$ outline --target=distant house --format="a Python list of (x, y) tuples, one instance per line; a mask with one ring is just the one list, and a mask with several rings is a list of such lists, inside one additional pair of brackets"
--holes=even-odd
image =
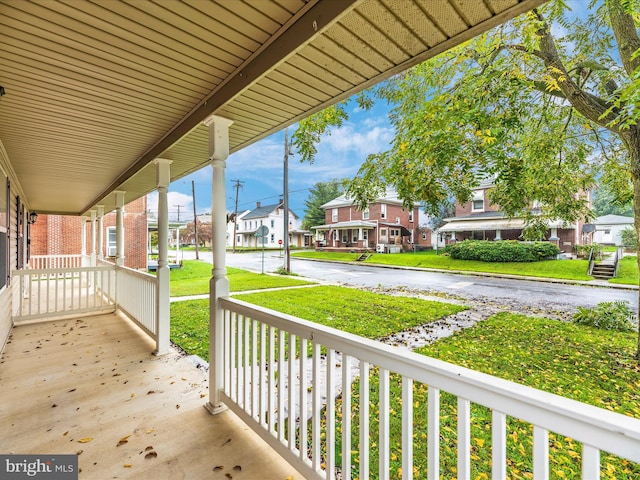
[[(492, 182), (486, 180), (473, 190), (471, 201), (464, 204), (456, 203), (455, 208), (455, 216), (444, 219), (445, 224), (438, 229), (437, 237), (445, 239), (445, 243), (470, 239), (483, 240), (520, 240), (524, 226), (524, 220), (520, 218), (508, 218), (498, 205), (493, 204), (489, 201), (487, 193), (493, 186)], [(561, 221), (552, 221), (547, 224), (549, 228), (545, 240), (556, 243), (562, 250), (571, 251), (574, 245), (579, 245), (590, 242), (589, 233), (583, 232), (584, 220), (580, 220), (569, 226)]]
[(610, 214), (612, 215), (605, 215), (597, 218), (592, 222), (595, 227), (595, 231), (593, 233), (593, 242), (595, 243), (622, 246), (621, 233), (622, 231), (629, 228), (634, 229), (634, 218), (630, 217)]
[(325, 224), (313, 227), (316, 233), (316, 248), (338, 251), (343, 250), (352, 250), (361, 251), (374, 249), (379, 252), (397, 252), (411, 249), (416, 245), (430, 245), (430, 232), (422, 231), (419, 226), (419, 208), (405, 209), (402, 202), (394, 191), (388, 190), (385, 195), (369, 205), (365, 210), (360, 210), (348, 196), (342, 195), (321, 206), (325, 211)]
[[(247, 210), (235, 212), (236, 213), (229, 213), (227, 217), (228, 218), (226, 240), (226, 246), (230, 248), (234, 246), (234, 235), (236, 235), (236, 242), (235, 246), (241, 246), (241, 242), (242, 238), (240, 232), (242, 231), (241, 226), (244, 216), (251, 212), (248, 209)], [(209, 222), (211, 222), (211, 218), (209, 218)]]
[[(236, 219), (236, 247), (257, 247), (276, 248), (282, 245), (284, 238), (284, 210), (282, 202), (263, 206), (257, 201), (256, 208), (243, 214)], [(300, 247), (311, 246), (311, 233), (301, 229), (300, 218), (289, 208), (288, 227), (289, 243), (290, 247)], [(267, 230), (265, 237), (259, 236), (259, 230), (263, 225)], [(229, 240), (228, 245), (232, 245), (233, 237)], [(228, 223), (233, 231), (233, 222)]]
[[(89, 231), (90, 222), (88, 218), (70, 216), (42, 214), (38, 216), (37, 222), (31, 226), (31, 235), (30, 254), (34, 256), (87, 255), (91, 253), (91, 243)], [(123, 225), (126, 235), (124, 249), (124, 265), (130, 268), (144, 270), (147, 266), (147, 208), (146, 197), (142, 197), (124, 206)], [(103, 215), (102, 222), (102, 245), (99, 245), (96, 238), (96, 254), (98, 258), (114, 261), (116, 254), (116, 212), (108, 212)]]

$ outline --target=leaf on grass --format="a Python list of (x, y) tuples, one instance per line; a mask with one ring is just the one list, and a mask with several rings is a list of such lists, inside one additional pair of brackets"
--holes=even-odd
[(94, 439), (91, 437), (86, 437), (78, 440), (78, 443), (88, 443), (92, 441)]

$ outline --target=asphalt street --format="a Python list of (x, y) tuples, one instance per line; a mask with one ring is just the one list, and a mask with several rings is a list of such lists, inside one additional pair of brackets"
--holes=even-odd
[[(601, 302), (617, 300), (628, 301), (632, 308), (637, 309), (638, 292), (633, 290), (516, 279), (473, 275), (399, 269), (361, 265), (322, 262), (299, 259), (292, 256), (290, 263), (292, 272), (311, 279), (345, 285), (375, 288), (401, 288), (417, 292), (445, 294), (460, 298), (481, 301), (502, 302), (547, 310), (573, 310), (578, 306), (594, 306)], [(265, 251), (264, 258), (261, 252), (255, 253), (227, 253), (227, 265), (252, 271), (270, 273), (283, 265), (283, 258), (273, 252)], [(200, 260), (211, 261), (211, 252), (200, 252)], [(195, 258), (195, 252), (184, 252), (184, 258)]]

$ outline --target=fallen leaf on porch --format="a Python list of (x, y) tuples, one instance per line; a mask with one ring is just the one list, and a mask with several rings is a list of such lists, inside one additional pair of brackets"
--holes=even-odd
[(147, 446), (145, 449), (145, 451), (148, 451), (153, 450), (153, 446)]
[(121, 438), (118, 443), (117, 446), (119, 446), (123, 444), (128, 443), (128, 438), (132, 435), (128, 435), (126, 436)]
[(147, 392), (147, 396), (148, 395), (156, 393), (154, 390), (151, 390)]
[(148, 434), (150, 434), (154, 432), (156, 430), (154, 429), (150, 429), (145, 432)]
[(200, 398), (202, 398), (206, 397), (206, 394), (202, 393), (200, 394)]
[(233, 470), (236, 471), (241, 471), (242, 469), (243, 468), (239, 465), (237, 465), (233, 467)]
[(91, 437), (86, 437), (78, 440), (78, 443), (88, 443), (92, 441), (94, 439)]
[(186, 381), (187, 379), (185, 377), (181, 377), (181, 380)]
[(70, 390), (67, 392), (70, 393), (76, 391), (76, 388), (74, 388)]
[(63, 437), (64, 436), (68, 435), (69, 431), (67, 431), (63, 433)]
[(76, 453), (76, 455), (81, 455), (83, 452), (83, 450), (78, 450)]
[(231, 442), (231, 438), (229, 438), (229, 439), (222, 443), (220, 446), (223, 446)]
[(131, 468), (132, 466), (132, 464), (124, 464), (124, 466), (123, 464), (124, 468)]
[(294, 478), (291, 474), (290, 476), (287, 476), (285, 480), (294, 480)]
[(132, 393), (131, 396), (131, 398), (135, 397), (135, 393)]
[(180, 405), (176, 405), (176, 409), (179, 409), (180, 407)]
[(154, 451), (150, 451), (145, 455), (145, 459), (156, 458), (158, 454)]
[(54, 403), (54, 405), (53, 403), (51, 407), (53, 408), (57, 407), (57, 404)]
[(218, 471), (223, 469), (225, 467), (221, 466), (217, 466), (213, 468), (213, 471)]
[(225, 476), (226, 477), (230, 479), (231, 479), (233, 478), (231, 474), (230, 473), (226, 473)]

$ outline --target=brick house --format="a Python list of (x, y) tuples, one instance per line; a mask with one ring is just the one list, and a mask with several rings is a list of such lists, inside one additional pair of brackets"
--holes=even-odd
[[(472, 191), (472, 199), (464, 204), (456, 203), (454, 217), (444, 219), (445, 224), (435, 232), (441, 245), (453, 241), (460, 241), (469, 239), (484, 240), (521, 240), (521, 236), (524, 225), (524, 220), (517, 218), (509, 219), (498, 205), (491, 203), (488, 198), (488, 192), (493, 186), (492, 181), (485, 181)], [(545, 240), (556, 243), (561, 250), (571, 252), (574, 245), (580, 245), (588, 242), (590, 237), (583, 229), (585, 222), (583, 218), (574, 224), (568, 225), (559, 220), (550, 222)], [(586, 193), (590, 202), (590, 191)]]
[(403, 207), (403, 203), (394, 191), (388, 190), (385, 195), (369, 205), (367, 209), (361, 210), (344, 194), (321, 206), (325, 211), (325, 224), (313, 227), (316, 233), (316, 247), (334, 251), (347, 250), (361, 251), (374, 249), (380, 252), (405, 251), (412, 249), (414, 245), (430, 245), (430, 236), (421, 230), (419, 224), (419, 211), (418, 207), (408, 210)]
[[(87, 250), (86, 254), (90, 249), (89, 229), (86, 228), (86, 217), (59, 215), (42, 215), (37, 216), (37, 220), (30, 228), (31, 237), (30, 256), (78, 255), (82, 255), (82, 232), (85, 227), (85, 243)], [(124, 266), (135, 269), (147, 269), (147, 210), (146, 195), (124, 206), (125, 253)], [(116, 215), (114, 211), (103, 215), (103, 239), (102, 252), (98, 251), (98, 255), (108, 260), (116, 257)], [(96, 249), (100, 248), (96, 238)]]

